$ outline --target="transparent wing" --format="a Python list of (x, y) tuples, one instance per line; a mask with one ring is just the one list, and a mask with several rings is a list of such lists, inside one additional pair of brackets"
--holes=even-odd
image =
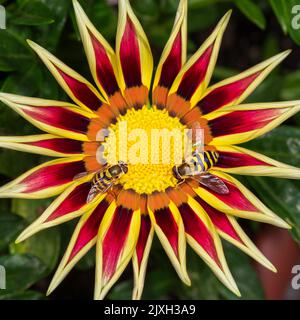
[(228, 194), (229, 192), (229, 190), (225, 183), (220, 179), (216, 176), (206, 172), (206, 173), (197, 176), (191, 177), (192, 179), (197, 181), (204, 186), (219, 194)]
[(89, 173), (87, 172), (83, 172), (81, 173), (80, 173), (74, 176), (73, 179), (73, 180), (77, 180), (87, 176)]
[(97, 196), (106, 192), (111, 186), (109, 186), (105, 189), (102, 191), (100, 191), (95, 185), (93, 186), (92, 186), (87, 197), (87, 203), (89, 203), (93, 202), (93, 201), (96, 197)]

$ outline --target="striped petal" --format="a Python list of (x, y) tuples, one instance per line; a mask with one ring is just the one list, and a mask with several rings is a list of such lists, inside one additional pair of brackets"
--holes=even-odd
[(136, 300), (140, 299), (143, 291), (145, 276), (147, 265), (149, 255), (152, 243), (154, 231), (151, 222), (149, 215), (141, 215), (141, 223), (139, 236), (138, 240), (133, 257), (134, 281), (134, 287), (133, 292), (132, 299)]
[(53, 135), (47, 134), (42, 135), (22, 136), (18, 137), (14, 136), (9, 137), (7, 136), (0, 137), (0, 147), (25, 152), (33, 153), (47, 156), (56, 157), (66, 157), (71, 156), (78, 155), (82, 154), (82, 142), (80, 141), (64, 138)]
[(223, 107), (237, 105), (244, 101), (255, 89), (269, 74), (291, 51), (285, 51), (235, 76), (220, 82), (213, 86), (208, 88), (194, 108), (183, 117), (183, 122), (188, 123), (192, 120), (195, 121), (201, 115), (210, 113)]
[(192, 108), (203, 94), (207, 87), (210, 81), (216, 62), (223, 34), (228, 23), (231, 14), (231, 10), (223, 17), (212, 34), (210, 36), (193, 56), (189, 60), (184, 66), (176, 78), (171, 88), (167, 101), (167, 109), (171, 114), (175, 114), (178, 116), (182, 116)]
[(220, 156), (218, 162), (214, 167), (214, 169), (229, 173), (238, 174), (260, 176), (268, 176), (281, 178), (294, 179), (300, 179), (300, 169), (277, 161), (256, 152), (243, 148), (235, 146), (216, 146)]
[(259, 199), (237, 180), (225, 173), (213, 170), (210, 170), (211, 173), (217, 176), (225, 183), (229, 190), (229, 194), (220, 194), (211, 190), (206, 187), (195, 184), (193, 188), (198, 196), (214, 208), (224, 213), (234, 215), (240, 217), (270, 224), (284, 228), (290, 228), (290, 226), (283, 220), (276, 215), (262, 203)]
[(84, 78), (66, 65), (45, 49), (40, 46), (32, 41), (28, 40), (28, 43), (30, 46), (38, 55), (55, 78), (60, 85), (73, 101), (84, 109), (96, 111), (101, 107), (103, 103), (103, 99), (95, 88)]
[(87, 201), (88, 195), (91, 188), (91, 183), (87, 180), (91, 177), (87, 177), (80, 182), (77, 182), (73, 184), (68, 188), (56, 199), (52, 203), (39, 218), (21, 233), (16, 242), (20, 242), (23, 241), (34, 234), (40, 231), (63, 223), (78, 217), (94, 208), (104, 199), (105, 195), (99, 195), (97, 199), (89, 204)]
[(97, 30), (88, 18), (77, 0), (73, 0), (74, 7), (78, 26), (89, 64), (92, 75), (100, 91), (105, 98), (113, 104), (117, 104), (117, 109), (118, 107), (122, 113), (126, 104), (119, 91), (119, 81), (117, 62), (116, 56), (114, 51), (109, 44)]
[(191, 284), (186, 268), (186, 243), (184, 229), (184, 225), (180, 214), (176, 206), (172, 201), (164, 208), (156, 209), (159, 195), (154, 196), (149, 196), (148, 206), (149, 214), (156, 233), (163, 247), (178, 275), (183, 282), (187, 285)]
[(132, 258), (139, 234), (141, 217), (140, 210), (134, 211), (121, 206), (116, 206), (114, 203), (109, 209), (104, 218), (99, 230), (97, 242), (96, 265), (96, 273), (94, 297), (96, 300), (103, 299), (107, 293), (120, 276)]
[(153, 59), (149, 43), (141, 25), (133, 12), (128, 0), (119, 0), (119, 17), (117, 34), (116, 39), (116, 49), (118, 66), (120, 71), (121, 88), (126, 99), (129, 105), (136, 108), (139, 108), (148, 102), (148, 95), (151, 83), (153, 68)]
[(91, 113), (81, 110), (72, 104), (51, 100), (27, 97), (4, 93), (0, 93), (0, 101), (7, 105), (36, 127), (46, 132), (75, 140), (87, 141), (88, 139), (86, 135), (91, 119), (96, 116)]
[(221, 282), (237, 295), (240, 296), (240, 293), (227, 265), (221, 242), (211, 221), (200, 205), (191, 197), (189, 197), (187, 203), (184, 203), (178, 208), (184, 222), (185, 229), (187, 240), (188, 242), (198, 255), (205, 261)]
[(295, 114), (300, 111), (300, 101), (292, 101), (290, 102), (266, 103), (248, 104), (230, 107), (222, 109), (222, 111), (215, 113), (208, 117), (208, 122), (213, 139), (210, 143), (212, 145), (227, 145), (243, 143), (254, 139), (270, 131)]
[(79, 260), (96, 244), (97, 238), (98, 230), (106, 211), (109, 210), (109, 203), (106, 198), (98, 204), (95, 210), (92, 210), (84, 214), (79, 221), (73, 234), (67, 249), (55, 274), (51, 282), (48, 290), (47, 295), (51, 294), (67, 275)]
[(70, 184), (74, 183), (73, 179), (78, 174), (86, 171), (85, 168), (84, 162), (81, 157), (74, 157), (70, 158), (66, 158), (50, 161), (36, 167), (23, 174), (18, 178), (0, 188), (0, 198), (14, 198), (37, 199), (52, 197), (64, 191)]
[(171, 35), (165, 47), (161, 58), (157, 68), (154, 80), (153, 88), (154, 88), (152, 96), (153, 104), (162, 109), (165, 107), (168, 93), (176, 77), (185, 63), (186, 61), (187, 39), (187, 0), (181, 0), (179, 4), (175, 21)]
[(198, 197), (195, 199), (207, 214), (215, 227), (220, 236), (239, 248), (240, 249), (267, 268), (276, 273), (275, 267), (271, 263), (257, 248), (254, 244), (244, 232), (237, 222), (235, 217), (223, 213), (217, 210), (209, 205), (204, 201)]

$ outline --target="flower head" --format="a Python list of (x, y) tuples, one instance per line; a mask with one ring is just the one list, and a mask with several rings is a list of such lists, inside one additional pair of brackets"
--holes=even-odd
[[(271, 130), (300, 110), (300, 101), (246, 104), (241, 104), (266, 77), (290, 52), (283, 52), (235, 76), (213, 85), (209, 85), (216, 62), (223, 34), (232, 12), (225, 15), (202, 46), (187, 60), (186, 56), (187, 0), (180, 0), (173, 28), (155, 73), (153, 71), (153, 59), (147, 38), (128, 1), (119, 0), (119, 18), (115, 52), (91, 23), (78, 2), (73, 0), (77, 22), (89, 65), (96, 87), (36, 43), (27, 41), (74, 103), (69, 103), (0, 93), (0, 100), (47, 134), (22, 137), (0, 137), (0, 147), (58, 157), (25, 173), (15, 180), (0, 188), (0, 197), (36, 199), (58, 196), (42, 215), (20, 235), (17, 241), (21, 241), (41, 230), (81, 216), (66, 252), (50, 285), (49, 293), (55, 289), (78, 261), (96, 244), (96, 259), (95, 299), (103, 298), (132, 259), (135, 285), (132, 298), (139, 299), (142, 294), (147, 263), (153, 237), (155, 232), (183, 283), (191, 285), (186, 266), (186, 241), (226, 286), (239, 296), (239, 291), (227, 265), (220, 238), (226, 239), (269, 269), (275, 271), (273, 266), (256, 247), (243, 231), (237, 221), (238, 217), (289, 228), (288, 224), (272, 212), (245, 187), (229, 174), (259, 175), (295, 179), (300, 178), (300, 170), (236, 145), (252, 140)], [(167, 149), (158, 143), (159, 139), (153, 132), (177, 132), (182, 138), (190, 128), (195, 148), (194, 129), (201, 129), (203, 140), (203, 152), (193, 151), (192, 156), (197, 158), (195, 165), (204, 166), (195, 176), (180, 176), (181, 164), (175, 156), (168, 158), (169, 153), (174, 154), (175, 149), (185, 152), (180, 139)], [(137, 144), (137, 137), (145, 139)]]

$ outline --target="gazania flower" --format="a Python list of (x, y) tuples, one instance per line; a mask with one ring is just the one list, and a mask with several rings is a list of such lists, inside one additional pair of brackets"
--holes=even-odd
[[(249, 141), (271, 130), (300, 110), (300, 101), (272, 103), (241, 104), (266, 77), (289, 53), (283, 52), (237, 75), (209, 87), (224, 32), (229, 20), (230, 12), (223, 17), (209, 37), (194, 55), (186, 60), (187, 0), (180, 1), (173, 29), (156, 70), (153, 73), (153, 60), (149, 44), (143, 29), (131, 8), (128, 0), (119, 0), (119, 18), (115, 52), (92, 24), (77, 1), (73, 0), (78, 26), (95, 86), (33, 41), (27, 41), (72, 100), (71, 103), (18, 96), (6, 93), (0, 93), (0, 100), (47, 134), (22, 137), (1, 137), (0, 145), (7, 148), (50, 156), (59, 157), (27, 172), (0, 189), (0, 197), (36, 199), (58, 196), (45, 212), (21, 234), (17, 241), (21, 241), (43, 229), (51, 227), (81, 216), (64, 256), (50, 285), (48, 293), (52, 292), (80, 259), (96, 244), (96, 266), (95, 299), (103, 298), (132, 259), (134, 272), (134, 282), (133, 299), (139, 299), (142, 294), (148, 257), (153, 237), (155, 232), (183, 283), (190, 285), (190, 281), (186, 268), (186, 241), (226, 286), (239, 296), (239, 291), (226, 263), (220, 237), (232, 243), (269, 269), (275, 271), (273, 266), (254, 245), (238, 224), (237, 218), (244, 218), (289, 228), (288, 224), (272, 212), (245, 187), (229, 174), (259, 175), (293, 179), (300, 177), (300, 170), (236, 145)], [(98, 194), (92, 202), (87, 201), (95, 173), (102, 168), (96, 153), (101, 145), (98, 134), (103, 129), (107, 129), (109, 133), (102, 143), (106, 153), (113, 147), (112, 132), (117, 137), (122, 121), (126, 121), (129, 130), (141, 128), (147, 132), (153, 129), (187, 129), (198, 123), (204, 132), (205, 150), (213, 150), (219, 154), (219, 161), (208, 171), (223, 181), (229, 192), (222, 194), (216, 192), (192, 179), (187, 179), (179, 184), (172, 171), (174, 163), (164, 164), (128, 163), (128, 171), (107, 192)]]

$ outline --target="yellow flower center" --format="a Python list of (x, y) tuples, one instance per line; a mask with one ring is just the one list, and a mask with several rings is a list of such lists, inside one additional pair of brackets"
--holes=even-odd
[(179, 157), (182, 158), (184, 147), (184, 130), (187, 128), (175, 117), (171, 117), (166, 110), (159, 110), (145, 106), (139, 110), (130, 109), (125, 115), (118, 117), (117, 122), (109, 127), (109, 135), (106, 139), (104, 145), (104, 156), (109, 164), (114, 164), (121, 160), (128, 164), (128, 172), (120, 178), (119, 183), (126, 189), (132, 189), (141, 194), (150, 194), (156, 191), (164, 191), (169, 187), (176, 187), (177, 181), (172, 172), (173, 165), (178, 164)]

